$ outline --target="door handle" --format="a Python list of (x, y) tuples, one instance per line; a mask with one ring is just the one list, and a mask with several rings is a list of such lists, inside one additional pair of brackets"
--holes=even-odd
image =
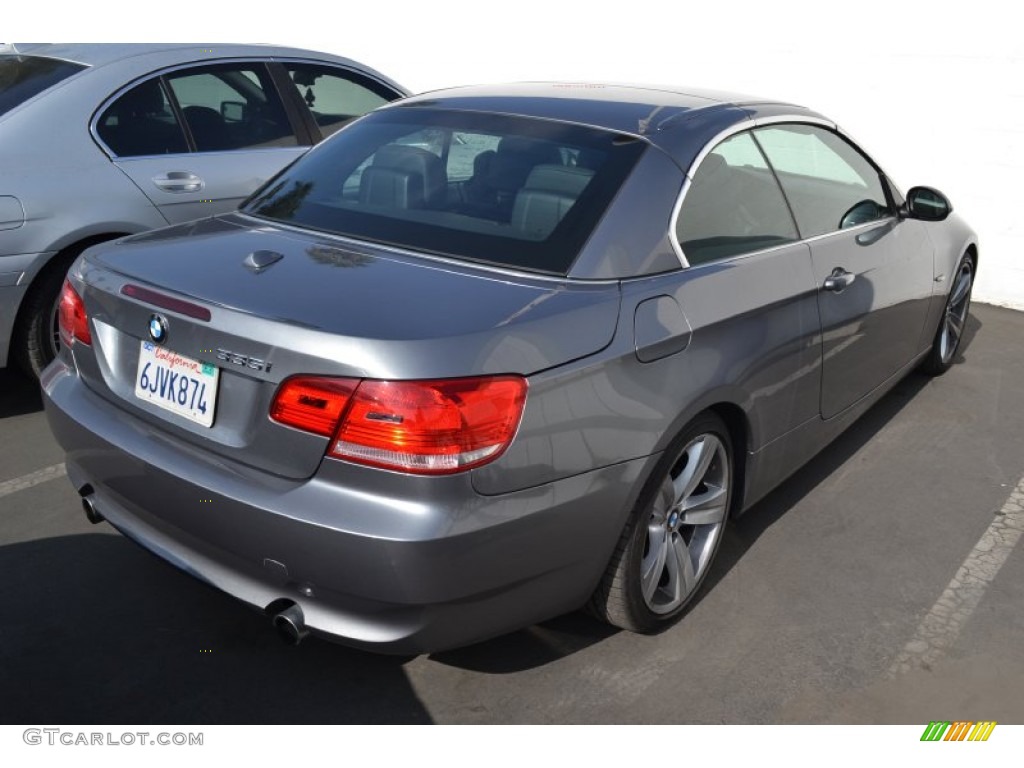
[(825, 280), (823, 284), (823, 289), (831, 292), (840, 293), (851, 284), (855, 281), (856, 275), (838, 266)]
[(152, 181), (157, 187), (166, 192), (181, 193), (197, 192), (203, 189), (205, 184), (202, 178), (190, 172), (182, 171), (172, 171), (165, 174), (165, 175), (153, 177)]

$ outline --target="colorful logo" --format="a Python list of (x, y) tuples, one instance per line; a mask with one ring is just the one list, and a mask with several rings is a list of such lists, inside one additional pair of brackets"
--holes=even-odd
[(152, 314), (149, 320), (148, 329), (149, 335), (153, 342), (159, 344), (166, 340), (168, 329), (168, 322), (162, 315), (156, 314)]
[(997, 723), (993, 721), (981, 721), (977, 722), (969, 721), (932, 721), (927, 726), (920, 740), (925, 741), (987, 741), (995, 727)]

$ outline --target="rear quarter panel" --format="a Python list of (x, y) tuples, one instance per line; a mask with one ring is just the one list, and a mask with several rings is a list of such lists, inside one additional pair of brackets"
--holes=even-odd
[[(820, 331), (815, 289), (807, 245), (799, 244), (763, 253), (622, 283), (622, 307), (615, 339), (602, 353), (531, 377), (530, 390), (519, 433), (507, 452), (495, 463), (474, 471), (474, 487), (483, 494), (499, 494), (663, 451), (679, 431), (699, 412), (722, 403), (739, 407), (746, 416), (748, 439), (742, 450), (753, 452), (801, 424), (818, 417), (820, 389)], [(692, 330), (689, 345), (682, 351), (645, 364), (637, 358), (633, 319), (639, 303), (656, 296), (671, 296), (679, 304)]]

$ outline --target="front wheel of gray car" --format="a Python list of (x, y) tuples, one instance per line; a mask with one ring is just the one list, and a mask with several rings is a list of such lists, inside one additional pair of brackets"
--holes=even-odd
[(960, 347), (968, 316), (975, 271), (975, 260), (971, 253), (967, 253), (963, 257), (951, 282), (951, 288), (930, 350), (922, 365), (922, 369), (927, 373), (937, 375), (945, 373), (952, 365), (956, 354)]
[(656, 632), (681, 615), (697, 593), (707, 575), (721, 542), (730, 508), (734, 470), (732, 445), (726, 425), (714, 413), (705, 413), (695, 419), (676, 438), (640, 496), (590, 606), (599, 617), (616, 626), (636, 632)]

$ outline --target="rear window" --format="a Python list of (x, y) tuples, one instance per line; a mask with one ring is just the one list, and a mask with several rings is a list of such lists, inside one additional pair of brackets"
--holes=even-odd
[(256, 193), (243, 209), (250, 214), (319, 230), (459, 258), (564, 276), (643, 150), (642, 141), (597, 129), (526, 118), (410, 106), (377, 111), (326, 141)]
[(0, 116), (29, 99), (85, 68), (84, 65), (41, 57), (0, 55)]

